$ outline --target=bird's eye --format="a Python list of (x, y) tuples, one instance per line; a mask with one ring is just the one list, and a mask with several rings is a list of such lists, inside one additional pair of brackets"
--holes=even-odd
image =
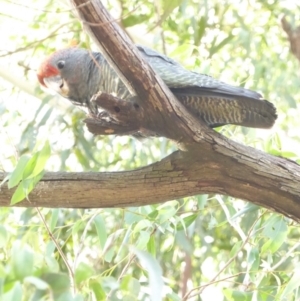
[(63, 69), (65, 65), (65, 61), (61, 60), (62, 61), (58, 61), (57, 65), (58, 69)]

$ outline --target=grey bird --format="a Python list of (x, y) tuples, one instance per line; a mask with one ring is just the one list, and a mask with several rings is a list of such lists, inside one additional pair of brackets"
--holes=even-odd
[[(202, 120), (211, 128), (229, 124), (255, 128), (271, 128), (277, 118), (276, 109), (273, 104), (266, 100), (257, 92), (240, 87), (233, 86), (206, 75), (190, 71), (184, 68), (174, 60), (149, 48), (142, 46), (137, 47), (144, 58), (162, 79), (181, 103), (183, 103), (190, 112)], [(67, 48), (54, 53), (43, 61), (37, 73), (38, 79), (41, 85), (52, 89), (76, 105), (86, 107), (93, 114), (98, 114), (98, 109), (91, 100), (92, 96), (100, 91), (112, 94), (122, 99), (129, 99), (131, 95), (115, 71), (110, 66), (101, 53), (78, 48)]]

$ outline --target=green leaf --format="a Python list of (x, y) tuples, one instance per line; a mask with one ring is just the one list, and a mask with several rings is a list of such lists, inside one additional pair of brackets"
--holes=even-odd
[(273, 253), (277, 251), (285, 241), (288, 233), (288, 229), (286, 219), (280, 216), (274, 215), (269, 219), (268, 219), (264, 226), (263, 234), (268, 237), (270, 238), (262, 247), (262, 252), (265, 252), (270, 251)]
[(127, 246), (128, 242), (130, 238), (130, 236), (132, 232), (131, 226), (129, 226), (120, 245), (116, 256), (115, 258), (115, 262), (118, 262), (122, 257), (127, 255), (127, 247), (125, 253), (121, 251), (123, 251), (125, 246)]
[(39, 123), (38, 122), (38, 127), (40, 127), (46, 124), (46, 123), (49, 119), (50, 116), (52, 112), (54, 107), (50, 107), (44, 115)]
[(11, 289), (7, 292), (1, 296), (0, 297), (2, 297), (1, 301), (22, 301), (22, 287), (19, 281), (16, 281)]
[(75, 236), (78, 232), (82, 230), (83, 226), (83, 221), (81, 220), (77, 220), (74, 224), (72, 228), (72, 235)]
[(250, 203), (247, 203), (243, 208), (234, 214), (231, 218), (232, 222), (233, 221), (239, 217), (248, 213), (259, 210), (260, 208), (260, 206)]
[(204, 35), (207, 23), (207, 18), (206, 16), (202, 16), (199, 21), (198, 20), (197, 26), (194, 30), (194, 43), (195, 45), (199, 45), (203, 36)]
[(232, 40), (235, 36), (231, 34), (230, 33), (227, 37), (222, 40), (219, 44), (215, 45), (214, 46), (210, 48), (209, 53), (210, 51), (210, 57), (211, 57), (227, 44)]
[(59, 265), (56, 259), (53, 255), (55, 251), (56, 247), (53, 241), (49, 241), (47, 245), (46, 246), (46, 251), (44, 256), (47, 266), (48, 270), (52, 272), (58, 272), (59, 270)]
[(134, 26), (138, 24), (143, 23), (149, 19), (150, 17), (149, 15), (145, 14), (139, 14), (135, 15), (130, 15), (122, 20), (122, 25), (123, 23), (124, 27), (129, 27)]
[(24, 155), (22, 156), (21, 156), (14, 170), (9, 177), (8, 186), (9, 189), (16, 186), (22, 179), (22, 176), (27, 163), (28, 163), (29, 159), (29, 157)]
[(139, 213), (139, 208), (134, 207), (130, 207), (125, 213), (124, 219), (126, 223), (126, 224), (131, 225), (136, 222), (143, 220), (143, 216), (137, 213)]
[(0, 225), (0, 249), (4, 247), (5, 247), (6, 244), (9, 236), (5, 227), (6, 226)]
[(30, 283), (31, 284), (35, 286), (38, 290), (45, 290), (49, 288), (49, 285), (44, 281), (39, 278), (33, 276), (29, 276), (24, 278), (24, 282)]
[(155, 220), (159, 213), (158, 210), (154, 209), (156, 210), (154, 210), (150, 213), (148, 215), (149, 219), (154, 220)]
[(115, 242), (118, 238), (124, 231), (124, 229), (119, 229), (109, 235), (106, 241), (105, 246), (103, 250), (104, 256), (104, 260), (108, 262), (112, 262), (111, 261), (115, 253), (115, 250), (111, 247), (116, 244), (115, 243)]
[(36, 165), (39, 153), (40, 152), (36, 152), (29, 160), (26, 165), (23, 172), (22, 179), (26, 179), (30, 177), (33, 173), (34, 169)]
[(282, 216), (274, 215), (266, 221), (263, 226), (264, 226), (263, 234), (268, 237), (274, 239), (276, 239), (279, 234), (282, 233), (286, 233), (288, 229), (286, 220)]
[(237, 252), (239, 252), (240, 249), (243, 243), (243, 241), (239, 240), (241, 241), (237, 241), (234, 245), (230, 252), (230, 257), (231, 257), (235, 256)]
[(9, 187), (13, 187), (19, 184), (13, 195), (11, 199), (11, 206), (25, 199), (35, 186), (40, 180), (42, 178), (43, 174), (44, 167), (50, 155), (50, 149), (49, 142), (46, 142), (44, 146), (41, 150), (37, 152), (29, 159), (25, 156), (21, 157), (13, 173), (11, 174), (9, 182)]
[(133, 252), (138, 258), (143, 268), (148, 272), (149, 280), (149, 284), (150, 300), (155, 301), (161, 301), (162, 299), (162, 293), (163, 283), (162, 274), (162, 270), (157, 260), (154, 259), (149, 253), (142, 251), (139, 250), (133, 247), (131, 248)]
[(78, 285), (82, 282), (86, 280), (92, 276), (93, 276), (95, 272), (91, 266), (85, 263), (81, 262), (76, 269), (75, 274), (75, 280), (77, 285)]
[(101, 301), (106, 299), (106, 294), (100, 283), (97, 281), (92, 279), (92, 280), (89, 281), (89, 286), (90, 290), (92, 290), (95, 296), (97, 301)]
[(65, 292), (55, 298), (54, 300), (57, 301), (85, 301), (82, 296), (78, 295), (74, 296), (69, 292)]
[(298, 103), (294, 96), (289, 93), (287, 93), (284, 95), (284, 99), (288, 102), (290, 108), (297, 108), (297, 105)]
[(12, 196), (11, 200), (10, 205), (13, 205), (25, 199), (26, 197), (26, 195), (24, 191), (23, 182), (21, 182), (18, 186), (13, 195)]
[(34, 262), (34, 258), (32, 249), (27, 245), (23, 245), (19, 242), (21, 241), (16, 241), (13, 246), (12, 251), (12, 259), (11, 257), (14, 273), (17, 279), (22, 280), (27, 276), (31, 276), (33, 272)]
[(162, 5), (163, 13), (161, 17), (161, 21), (163, 21), (171, 14), (173, 10), (179, 6), (184, 1), (182, 0), (162, 0)]
[(144, 220), (139, 221), (136, 225), (133, 230), (134, 233), (138, 233), (143, 229), (152, 229), (153, 227), (153, 222), (150, 221), (146, 219), (142, 219)]
[(158, 221), (161, 225), (162, 224), (165, 222), (169, 222), (170, 218), (171, 218), (176, 214), (177, 210), (177, 209), (172, 206), (166, 205), (160, 205), (158, 209), (159, 212)]
[(168, 301), (170, 300), (171, 301), (180, 301), (183, 299), (181, 298), (176, 294), (173, 292), (172, 293), (168, 293), (167, 295)]
[(198, 204), (198, 208), (200, 209), (204, 209), (208, 201), (208, 195), (206, 194), (202, 194), (204, 195), (197, 196), (196, 199)]
[(68, 291), (70, 287), (70, 282), (69, 277), (67, 274), (63, 273), (48, 273), (43, 275), (43, 280), (49, 284), (51, 288), (53, 293), (56, 297)]
[(178, 58), (190, 57), (192, 54), (195, 48), (195, 47), (189, 44), (183, 44), (179, 46), (169, 55), (173, 58), (180, 57)]
[(106, 227), (104, 222), (101, 216), (99, 215), (97, 215), (94, 220), (93, 222), (94, 222), (97, 232), (101, 248), (104, 249), (105, 244), (107, 240), (107, 236)]
[(137, 298), (139, 294), (140, 290), (140, 282), (135, 278), (130, 275), (126, 275), (122, 280), (120, 287), (123, 291), (127, 292), (131, 297), (133, 297)]
[(28, 197), (29, 193), (33, 190), (36, 185), (41, 179), (43, 176), (44, 172), (42, 171), (40, 174), (33, 178), (31, 178), (24, 180), (19, 184), (12, 197), (11, 202), (10, 204), (13, 205), (23, 200)]
[(223, 291), (227, 301), (251, 301), (253, 293), (249, 292), (245, 292), (229, 289), (224, 289)]
[(38, 175), (43, 171), (47, 161), (49, 159), (51, 152), (50, 146), (48, 141), (47, 141), (42, 149), (34, 154), (27, 164), (23, 173), (23, 180), (26, 179), (34, 177)]
[(156, 255), (156, 247), (154, 235), (151, 235), (149, 240), (147, 244), (147, 250), (155, 259)]
[[(191, 256), (193, 255), (194, 246), (191, 239), (188, 237), (184, 231), (178, 231), (176, 234), (176, 241), (178, 246), (186, 253)], [(168, 242), (169, 248), (172, 247), (173, 242), (169, 239)]]
[(253, 273), (250, 273), (250, 277), (253, 277), (253, 282), (255, 278), (256, 279), (257, 274), (256, 276), (255, 272), (259, 269), (260, 260), (260, 256), (259, 249), (255, 247), (254, 247), (249, 250), (248, 251), (248, 256), (247, 258), (248, 266), (247, 268)]
[(52, 214), (51, 215), (50, 225), (49, 227), (51, 231), (52, 233), (55, 228), (57, 224), (58, 219), (60, 211), (61, 210), (57, 208), (55, 209), (51, 209)]
[(198, 215), (197, 214), (193, 214), (188, 216), (187, 216), (181, 219), (180, 218), (181, 222), (182, 223), (178, 223), (176, 227), (176, 228), (178, 231), (185, 230), (197, 219)]
[(143, 250), (146, 249), (148, 243), (150, 238), (150, 233), (147, 231), (140, 231), (139, 233), (139, 237), (136, 243), (136, 247)]
[(291, 296), (292, 292), (300, 287), (300, 281), (299, 283), (300, 275), (299, 264), (298, 267), (294, 267), (295, 272), (288, 282), (287, 281), (286, 286), (281, 296), (281, 300), (292, 300)]
[(268, 252), (275, 253), (282, 245), (285, 241), (286, 237), (286, 235), (279, 235), (277, 239), (272, 239), (274, 238), (267, 240), (267, 242), (262, 246), (261, 251), (263, 253)]
[(106, 251), (104, 256), (104, 260), (109, 263), (112, 261), (115, 254), (114, 248), (113, 250), (112, 248)]

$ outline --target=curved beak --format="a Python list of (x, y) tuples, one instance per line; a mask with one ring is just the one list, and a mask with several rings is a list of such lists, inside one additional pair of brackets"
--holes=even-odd
[(46, 77), (43, 80), (43, 81), (46, 87), (58, 93), (63, 96), (67, 97), (69, 92), (69, 89), (67, 85), (61, 76), (57, 75), (58, 76)]

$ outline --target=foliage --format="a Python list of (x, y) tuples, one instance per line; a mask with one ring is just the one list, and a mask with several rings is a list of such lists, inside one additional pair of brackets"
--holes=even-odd
[[(160, 289), (165, 300), (299, 300), (299, 227), (286, 218), (242, 201), (223, 196), (202, 195), (144, 207), (94, 210), (62, 209), (0, 208), (0, 300), (151, 300), (159, 300)], [(119, 0), (106, 3), (109, 10), (136, 42), (150, 46), (175, 58), (187, 67), (261, 92), (278, 107), (279, 120), (272, 130), (257, 130), (228, 126), (218, 129), (222, 134), (242, 143), (281, 156), (300, 161), (299, 132), (300, 121), (298, 63), (289, 52), (288, 45), (278, 19), (284, 12), (294, 23), (298, 23), (300, 5), (292, 1), (198, 0), (162, 0), (152, 1)], [(69, 44), (78, 43), (81, 47), (96, 48), (68, 7), (52, 0), (17, 2), (2, 0), (0, 25), (3, 30), (0, 64), (0, 95), (1, 131), (0, 163), (3, 171), (13, 172), (9, 184), (16, 184), (33, 174), (37, 176), (44, 167), (33, 147), (49, 140), (51, 155), (45, 169), (55, 171), (113, 171), (133, 169), (158, 160), (177, 148), (173, 143), (162, 138), (140, 142), (129, 137), (92, 137), (83, 126), (84, 113), (56, 96), (50, 96), (38, 87), (35, 71), (42, 57)], [(36, 165), (26, 172), (24, 155), (34, 157)]]

